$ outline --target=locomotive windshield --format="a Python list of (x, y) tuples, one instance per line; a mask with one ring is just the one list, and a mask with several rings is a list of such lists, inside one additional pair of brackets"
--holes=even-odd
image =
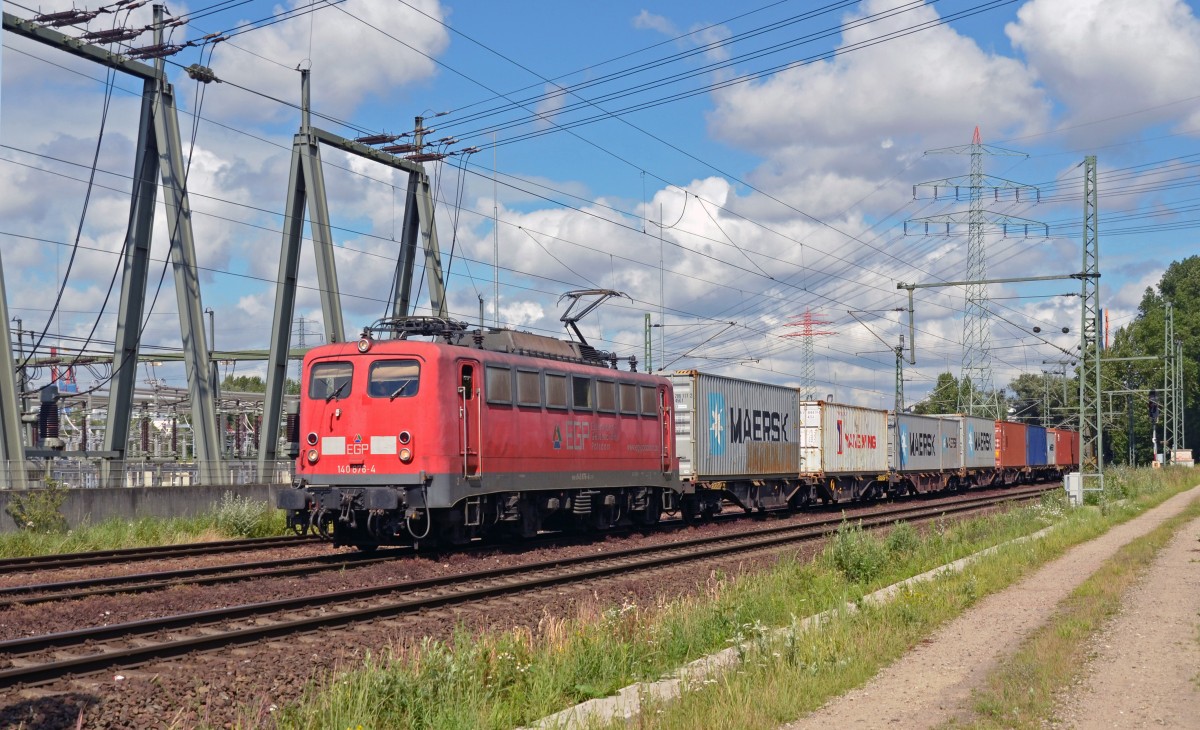
[(417, 394), (419, 383), (419, 363), (415, 360), (381, 360), (372, 364), (369, 372), (368, 387), (369, 397), (394, 399), (398, 397), (411, 397)]
[(348, 362), (322, 362), (313, 365), (310, 374), (309, 390), (308, 394), (310, 398), (330, 401), (346, 397), (350, 393), (353, 371), (353, 365)]

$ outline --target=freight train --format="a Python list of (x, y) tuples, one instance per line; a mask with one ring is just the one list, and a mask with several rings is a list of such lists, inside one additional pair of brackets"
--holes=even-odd
[(603, 530), (619, 525), (654, 525), (665, 514), (701, 519), (731, 505), (750, 511), (802, 507), (809, 504), (1056, 478), (1078, 461), (1077, 434), (964, 416), (924, 417), (820, 401), (802, 401), (795, 389), (688, 371), (663, 377), (617, 368), (618, 358), (582, 343), (509, 330), (471, 329), (460, 321), (410, 316), (375, 323), (356, 342), (331, 344), (310, 349), (303, 363), (299, 412), (288, 417), (288, 439), (296, 459), (295, 486), (276, 495), (295, 530), (316, 532), (341, 545), (370, 549), (383, 544), (460, 543), (492, 535), (529, 536), (543, 530)]

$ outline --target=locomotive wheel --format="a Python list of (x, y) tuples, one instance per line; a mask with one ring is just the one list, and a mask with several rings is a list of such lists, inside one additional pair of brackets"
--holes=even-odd
[(379, 547), (379, 545), (374, 543), (370, 543), (368, 544), (356, 544), (355, 546), (359, 551), (368, 553), (376, 551)]
[(658, 523), (662, 514), (662, 499), (660, 494), (656, 491), (652, 491), (648, 501), (647, 508), (643, 511), (631, 513), (634, 521), (643, 526), (651, 526)]

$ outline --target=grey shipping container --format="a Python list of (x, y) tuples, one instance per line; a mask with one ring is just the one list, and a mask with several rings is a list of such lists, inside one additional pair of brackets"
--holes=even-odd
[(840, 475), (840, 474), (881, 475), (888, 471), (888, 411), (820, 401), (804, 401), (800, 406), (801, 473)]
[(897, 418), (895, 453), (897, 454), (895, 468), (902, 472), (932, 472), (959, 469), (962, 459), (960, 429), (960, 421), (954, 418), (901, 413)]
[(996, 467), (995, 444), (995, 422), (990, 419), (959, 414), (944, 414), (936, 416), (957, 423), (959, 440), (961, 447), (961, 459), (958, 466), (967, 469), (988, 469)]
[(800, 470), (800, 452), (798, 440), (798, 419), (799, 397), (795, 389), (691, 371), (680, 371), (671, 376), (674, 391), (676, 443), (680, 464), (680, 476), (685, 479), (711, 481), (774, 477), (795, 477)]

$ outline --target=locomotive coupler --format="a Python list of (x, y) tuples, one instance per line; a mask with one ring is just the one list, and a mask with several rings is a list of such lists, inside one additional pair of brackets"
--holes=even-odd
[(346, 524), (352, 529), (358, 528), (354, 516), (354, 504), (355, 494), (344, 490), (341, 496), (339, 522)]

